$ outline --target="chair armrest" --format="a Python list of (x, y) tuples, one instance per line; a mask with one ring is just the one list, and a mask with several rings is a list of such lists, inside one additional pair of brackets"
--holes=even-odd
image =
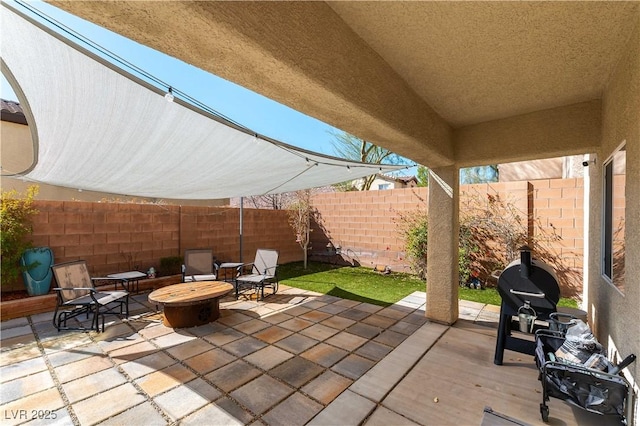
[(77, 287), (71, 288), (63, 288), (57, 287), (52, 289), (55, 291), (68, 291), (66, 290), (73, 291), (85, 291), (96, 292), (95, 288), (75, 288)]

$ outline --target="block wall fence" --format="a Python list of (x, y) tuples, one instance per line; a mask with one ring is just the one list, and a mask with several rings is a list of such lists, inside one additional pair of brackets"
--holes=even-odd
[[(217, 259), (223, 261), (236, 261), (240, 259), (239, 212), (238, 208), (102, 203), (71, 201), (37, 201), (35, 205), (39, 212), (34, 219), (33, 243), (37, 246), (52, 247), (56, 263), (81, 259), (86, 260), (92, 274), (99, 275), (135, 269), (146, 271), (150, 266), (159, 267), (160, 257), (181, 256), (187, 248), (211, 248)], [(312, 201), (318, 210), (322, 226), (313, 226), (311, 255), (325, 254), (327, 242), (342, 248), (343, 259), (365, 266), (388, 265), (395, 271), (410, 271), (404, 250), (404, 241), (398, 227), (400, 213), (427, 208), (427, 187), (377, 191), (316, 194)], [(583, 179), (553, 179), (522, 182), (461, 185), (460, 214), (464, 213), (471, 197), (498, 194), (524, 212), (532, 233), (546, 232), (553, 227), (561, 239), (551, 245), (560, 264), (553, 266), (564, 271), (560, 277), (563, 295), (580, 294), (582, 287), (583, 231)], [(286, 210), (261, 210), (244, 208), (242, 261), (252, 262), (256, 248), (273, 248), (280, 251), (280, 264), (302, 260), (302, 252), (288, 223)], [(14, 288), (3, 287), (3, 291), (23, 289), (21, 282)], [(320, 259), (332, 260), (329, 256)]]
[[(420, 209), (427, 210), (428, 188), (410, 188), (379, 191), (331, 193), (317, 194), (312, 202), (319, 212), (321, 226), (315, 227), (311, 237), (313, 247), (312, 252), (318, 254), (327, 253), (326, 245), (340, 246), (344, 260), (364, 266), (389, 265), (393, 271), (410, 271), (404, 248), (404, 240), (399, 229), (399, 217), (404, 212)], [(563, 296), (581, 295), (582, 288), (583, 230), (583, 179), (576, 178), (465, 185), (460, 185), (460, 216), (464, 216), (476, 200), (486, 200), (488, 195), (496, 196), (514, 206), (522, 215), (523, 225), (528, 227), (530, 236), (539, 237), (543, 234), (556, 234), (559, 239), (545, 243), (558, 264), (551, 264), (557, 271)]]

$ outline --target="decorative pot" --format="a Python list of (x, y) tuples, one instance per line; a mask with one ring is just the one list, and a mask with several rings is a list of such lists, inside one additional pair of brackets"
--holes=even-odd
[(21, 265), (27, 269), (22, 273), (27, 292), (31, 296), (43, 295), (49, 293), (52, 277), (52, 272), (51, 267), (54, 261), (53, 252), (49, 247), (39, 247), (27, 250), (21, 256)]

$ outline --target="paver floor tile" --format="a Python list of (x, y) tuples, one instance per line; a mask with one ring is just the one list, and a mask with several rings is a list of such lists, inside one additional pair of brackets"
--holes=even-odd
[(376, 408), (376, 403), (350, 391), (346, 390), (333, 401), (321, 412), (308, 423), (309, 426), (324, 426), (328, 425), (355, 426), (361, 424), (364, 419)]
[(108, 340), (99, 341), (98, 344), (101, 349), (105, 352), (109, 352), (131, 345), (143, 342), (146, 340), (141, 335), (137, 333), (132, 334), (123, 336), (118, 336)]
[(205, 352), (194, 357), (184, 360), (184, 363), (196, 371), (200, 374), (206, 374), (238, 359), (234, 356), (218, 348)]
[(411, 309), (403, 310), (395, 309), (392, 307), (388, 307), (378, 311), (378, 314), (384, 316), (398, 320), (405, 318), (412, 311)]
[(46, 364), (42, 358), (33, 358), (6, 365), (0, 368), (0, 379), (3, 383), (17, 378), (22, 377), (42, 371), (46, 370), (47, 368)]
[(289, 330), (282, 328), (278, 326), (272, 326), (253, 334), (253, 336), (268, 343), (273, 343), (294, 333)]
[(371, 314), (375, 313), (384, 308), (383, 306), (367, 303), (362, 303), (358, 305), (355, 307), (359, 310), (367, 312)]
[(228, 326), (217, 322), (214, 322), (206, 324), (185, 329), (192, 335), (200, 337), (221, 331), (228, 328)]
[(21, 336), (4, 340), (0, 343), (0, 367), (10, 363), (21, 361), (40, 356), (40, 350), (36, 342), (35, 337), (29, 336)]
[(230, 312), (226, 310), (221, 310), (221, 317), (217, 321), (222, 324), (226, 325), (230, 327), (243, 323), (252, 319), (252, 317), (238, 312), (228, 313)]
[(237, 340), (227, 344), (223, 346), (224, 349), (239, 357), (243, 357), (267, 346), (265, 342), (250, 336), (245, 337)]
[(294, 390), (288, 386), (267, 375), (261, 375), (260, 377), (231, 392), (231, 396), (256, 415), (260, 415), (290, 395)]
[(368, 339), (346, 332), (341, 332), (324, 341), (336, 347), (342, 348), (348, 351), (352, 351), (356, 349), (368, 341)]
[(346, 356), (348, 352), (344, 350), (328, 344), (321, 343), (304, 352), (299, 356), (321, 365), (326, 368), (330, 367)]
[(333, 316), (321, 322), (321, 324), (340, 330), (343, 330), (352, 325), (356, 323), (354, 322), (356, 321), (345, 318), (337, 316)]
[[(181, 420), (179, 425), (186, 426), (200, 426), (205, 425), (228, 426), (238, 426), (246, 424), (251, 421), (253, 417), (234, 403), (229, 398), (222, 398), (215, 402), (208, 404)], [(230, 404), (234, 404), (237, 409), (232, 411), (229, 410)], [(225, 406), (220, 405), (225, 402)]]
[(314, 324), (313, 322), (298, 318), (293, 318), (283, 322), (279, 324), (279, 326), (295, 332), (299, 331), (310, 326)]
[(5, 340), (15, 337), (29, 335), (34, 336), (30, 325), (28, 323), (19, 327), (5, 328), (3, 326), (0, 341), (4, 343)]
[(304, 336), (300, 334), (294, 334), (290, 336), (276, 342), (275, 345), (292, 353), (298, 354), (304, 351), (318, 343), (318, 341), (309, 337)]
[(170, 354), (178, 359), (182, 360), (190, 358), (194, 356), (205, 352), (214, 349), (213, 345), (201, 339), (195, 339), (190, 341), (168, 349), (166, 351)]
[(360, 309), (355, 308), (351, 308), (349, 309), (344, 311), (338, 314), (339, 316), (351, 319), (357, 321), (363, 320), (365, 318), (371, 315), (371, 313), (359, 310)]
[(195, 411), (220, 397), (220, 392), (200, 378), (194, 380), (154, 398), (154, 402), (174, 420), (181, 418)]
[(307, 313), (312, 310), (311, 309), (304, 306), (299, 305), (288, 309), (287, 308), (285, 312), (290, 315), (295, 316), (299, 316)]
[(205, 378), (226, 392), (228, 392), (239, 387), (262, 374), (262, 372), (248, 363), (242, 360), (237, 360), (206, 375)]
[(313, 310), (299, 316), (298, 318), (314, 322), (320, 322), (327, 319), (331, 317), (331, 314), (326, 313), (315, 310)]
[(356, 380), (369, 370), (375, 363), (374, 361), (354, 354), (350, 354), (331, 368), (334, 371), (352, 379)]
[(4, 334), (4, 331), (10, 329), (10, 328), (19, 327), (27, 325), (29, 325), (29, 320), (25, 317), (18, 317), (20, 318), (16, 318), (0, 322), (0, 329)]
[[(109, 326), (105, 325), (105, 331), (100, 333), (93, 332), (94, 339), (97, 341), (109, 341), (115, 338), (125, 336), (130, 336), (135, 333), (127, 323), (117, 323)], [(90, 319), (89, 321), (89, 327), (90, 325)]]
[(144, 402), (100, 423), (105, 426), (124, 425), (148, 425), (157, 426), (164, 425), (168, 423), (156, 409), (152, 405), (150, 402)]
[(293, 357), (293, 354), (282, 349), (270, 345), (244, 358), (246, 361), (251, 363), (264, 370), (268, 370), (285, 361)]
[(422, 325), (429, 321), (428, 320), (425, 315), (424, 312), (414, 312), (403, 318), (403, 321), (408, 322), (413, 324)]
[(393, 348), (383, 344), (373, 341), (369, 341), (354, 352), (359, 355), (367, 358), (374, 361), (378, 361), (385, 357), (389, 353), (391, 352)]
[(188, 382), (194, 379), (196, 375), (188, 369), (179, 364), (174, 364), (160, 371), (156, 371), (140, 378), (135, 381), (147, 394), (153, 397), (170, 389)]
[(353, 381), (330, 370), (327, 370), (312, 381), (304, 386), (301, 390), (325, 405), (329, 404), (332, 401), (341, 393), (350, 386)]
[(366, 324), (362, 323), (357, 323), (346, 329), (347, 332), (363, 337), (367, 339), (372, 339), (383, 331), (381, 328)]
[(165, 349), (177, 346), (186, 342), (196, 339), (196, 337), (190, 334), (182, 333), (169, 333), (162, 336), (152, 339), (151, 342), (161, 348)]
[(278, 324), (285, 321), (289, 320), (294, 317), (283, 312), (279, 312), (260, 318), (264, 321), (268, 322), (272, 324)]
[(60, 382), (65, 383), (80, 378), (84, 378), (96, 372), (104, 370), (114, 366), (107, 356), (92, 356), (78, 361), (60, 366), (55, 368), (55, 373)]
[(225, 328), (225, 329), (203, 336), (204, 339), (217, 346), (222, 346), (228, 343), (239, 339), (245, 336), (244, 334), (237, 331), (231, 328)]
[(386, 330), (378, 336), (373, 339), (380, 343), (390, 346), (395, 347), (399, 345), (403, 341), (407, 338), (408, 335), (389, 330)]
[(372, 426), (402, 425), (405, 426), (419, 426), (419, 424), (414, 422), (407, 418), (390, 410), (382, 406), (378, 406), (375, 410), (370, 416), (365, 423), (365, 425)]
[(307, 336), (317, 340), (322, 341), (340, 332), (337, 329), (320, 324), (315, 324), (303, 330), (299, 333)]
[(4, 404), (29, 395), (56, 386), (48, 370), (46, 370), (31, 375), (22, 377), (8, 382), (3, 383), (0, 387), (0, 404)]
[(422, 325), (418, 324), (415, 324), (404, 321), (398, 321), (397, 323), (390, 327), (389, 326), (389, 331), (393, 331), (401, 333), (406, 335), (410, 335), (418, 329)]
[(334, 303), (335, 305), (349, 307), (347, 308), (351, 308), (360, 304), (361, 302), (353, 300), (347, 299), (340, 299)]
[(133, 361), (131, 361), (121, 364), (121, 368), (133, 379), (140, 377), (153, 372), (167, 367), (177, 362), (176, 361), (163, 352), (161, 351), (137, 359)]
[(109, 355), (116, 364), (120, 364), (125, 362), (132, 361), (145, 356), (146, 356), (159, 351), (156, 347), (150, 343), (146, 341), (141, 342), (136, 344), (125, 346), (109, 352)]
[(317, 309), (321, 307), (326, 305), (328, 303), (319, 301), (316, 298), (312, 300), (305, 301), (302, 305), (306, 308), (311, 309)]
[(300, 393), (296, 392), (263, 416), (263, 419), (268, 425), (277, 426), (304, 425), (320, 411), (324, 406), (316, 402)]
[(343, 305), (339, 305), (335, 303), (332, 303), (319, 308), (316, 310), (323, 312), (334, 315), (336, 315), (344, 311), (349, 309), (349, 307)]
[(252, 320), (242, 323), (238, 325), (234, 326), (234, 329), (243, 333), (250, 335), (256, 332), (271, 326), (271, 324), (267, 322), (256, 319), (252, 319)]
[(47, 410), (54, 412), (63, 411), (64, 403), (56, 387), (54, 387), (13, 401), (2, 405), (1, 411), (3, 415), (2, 418), (2, 425), (14, 425), (23, 423), (27, 420), (31, 419), (33, 413), (39, 410)]
[(167, 334), (175, 332), (172, 328), (162, 325), (164, 324), (150, 323), (145, 328), (138, 330), (138, 334), (142, 336), (147, 339), (151, 339)]
[(94, 356), (101, 356), (105, 354), (98, 345), (94, 344), (88, 344), (90, 345), (75, 348), (72, 350), (62, 350), (48, 355), (48, 359), (52, 366), (56, 367), (73, 362)]
[(99, 394), (72, 405), (73, 409), (78, 418), (80, 424), (85, 425), (93, 424), (102, 421), (141, 403), (145, 400), (144, 396), (138, 393), (134, 386), (129, 383), (127, 383)]
[(73, 349), (82, 346), (88, 345), (93, 343), (89, 334), (87, 333), (77, 333), (74, 335), (69, 335), (62, 338), (49, 340), (41, 343), (46, 354), (52, 354), (60, 351)]
[(294, 357), (274, 368), (269, 373), (270, 375), (283, 381), (296, 388), (298, 388), (305, 384), (320, 374), (324, 371), (323, 367), (304, 358), (298, 357)]
[(387, 317), (375, 314), (374, 314), (362, 320), (362, 323), (381, 328), (385, 329), (388, 328), (398, 321), (392, 318)]
[(127, 378), (115, 369), (106, 369), (87, 377), (80, 378), (70, 382), (64, 383), (62, 386), (67, 397), (71, 403), (87, 398), (110, 389), (121, 385), (127, 382)]

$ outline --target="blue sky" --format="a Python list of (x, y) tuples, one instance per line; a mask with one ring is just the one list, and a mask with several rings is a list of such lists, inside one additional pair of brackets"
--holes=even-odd
[[(292, 145), (317, 152), (333, 155), (331, 142), (334, 138), (329, 132), (338, 130), (320, 121), (302, 114), (294, 110), (253, 92), (159, 52), (155, 51), (88, 22), (75, 17), (48, 4), (39, 2), (28, 2), (35, 7), (96, 43), (139, 67), (182, 92), (187, 94), (234, 121), (256, 132)], [(3, 75), (0, 94), (3, 99), (18, 100)]]

